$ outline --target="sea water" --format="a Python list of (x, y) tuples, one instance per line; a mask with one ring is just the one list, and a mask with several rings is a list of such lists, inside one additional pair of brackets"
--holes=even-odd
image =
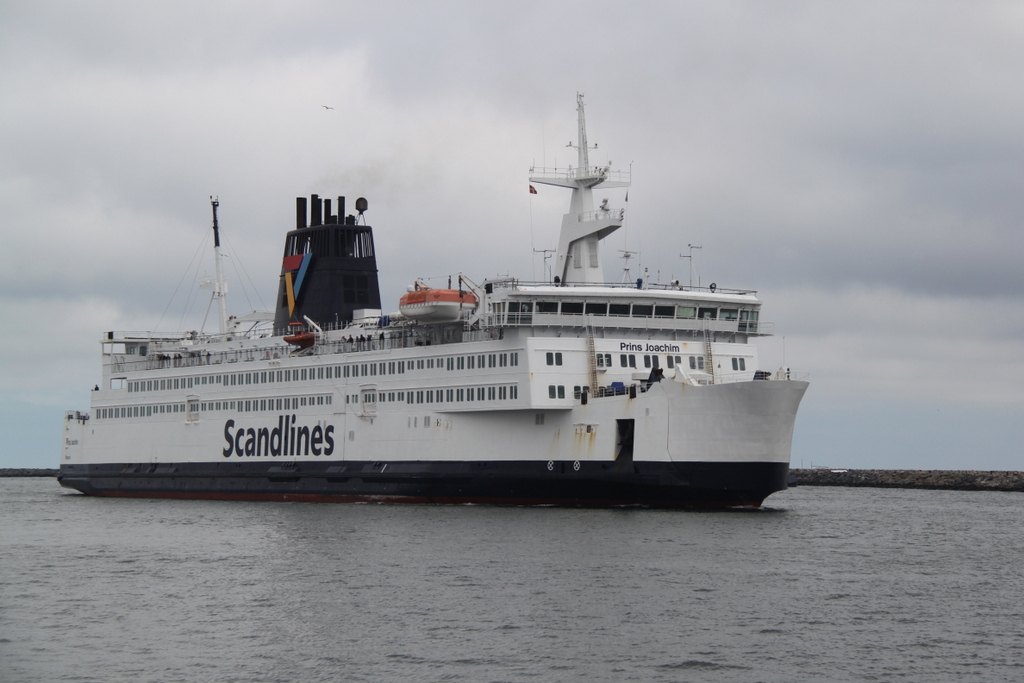
[(61, 489), (52, 479), (0, 479), (0, 681), (885, 681), (1024, 681), (1024, 494), (803, 487), (775, 494), (761, 510), (709, 512), (613, 509), (230, 502), (91, 498)]

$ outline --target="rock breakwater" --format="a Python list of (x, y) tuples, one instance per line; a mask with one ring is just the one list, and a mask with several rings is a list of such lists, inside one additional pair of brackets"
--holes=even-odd
[(796, 477), (798, 485), (813, 486), (834, 486), (965, 490), (1024, 491), (1024, 472), (1014, 471), (909, 470), (824, 469), (791, 469), (790, 474)]
[(59, 474), (59, 469), (37, 468), (0, 468), (0, 477), (55, 477)]

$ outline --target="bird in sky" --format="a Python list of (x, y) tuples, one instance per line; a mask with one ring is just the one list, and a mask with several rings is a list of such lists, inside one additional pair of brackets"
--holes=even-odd
[(322, 105), (322, 107), (329, 110), (333, 110), (335, 108), (326, 105)]

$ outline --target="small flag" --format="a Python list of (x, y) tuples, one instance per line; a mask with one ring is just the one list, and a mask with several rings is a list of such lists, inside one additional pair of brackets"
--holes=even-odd
[(530, 185), (529, 188), (530, 195), (531, 194), (538, 194), (538, 193), (534, 186)]
[(628, 190), (625, 196), (625, 201), (628, 202)]

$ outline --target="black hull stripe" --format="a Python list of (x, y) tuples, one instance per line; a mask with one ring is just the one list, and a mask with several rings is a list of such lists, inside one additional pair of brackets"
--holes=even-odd
[(663, 508), (759, 506), (769, 494), (785, 489), (789, 465), (782, 463), (615, 463), (573, 462), (548, 463), (535, 461), (431, 463), (301, 462), (290, 467), (276, 462), (228, 462), (218, 463), (63, 465), (58, 479), (63, 486), (96, 496), (127, 497), (324, 502), (397, 502), (410, 503), (605, 506), (638, 505)]

